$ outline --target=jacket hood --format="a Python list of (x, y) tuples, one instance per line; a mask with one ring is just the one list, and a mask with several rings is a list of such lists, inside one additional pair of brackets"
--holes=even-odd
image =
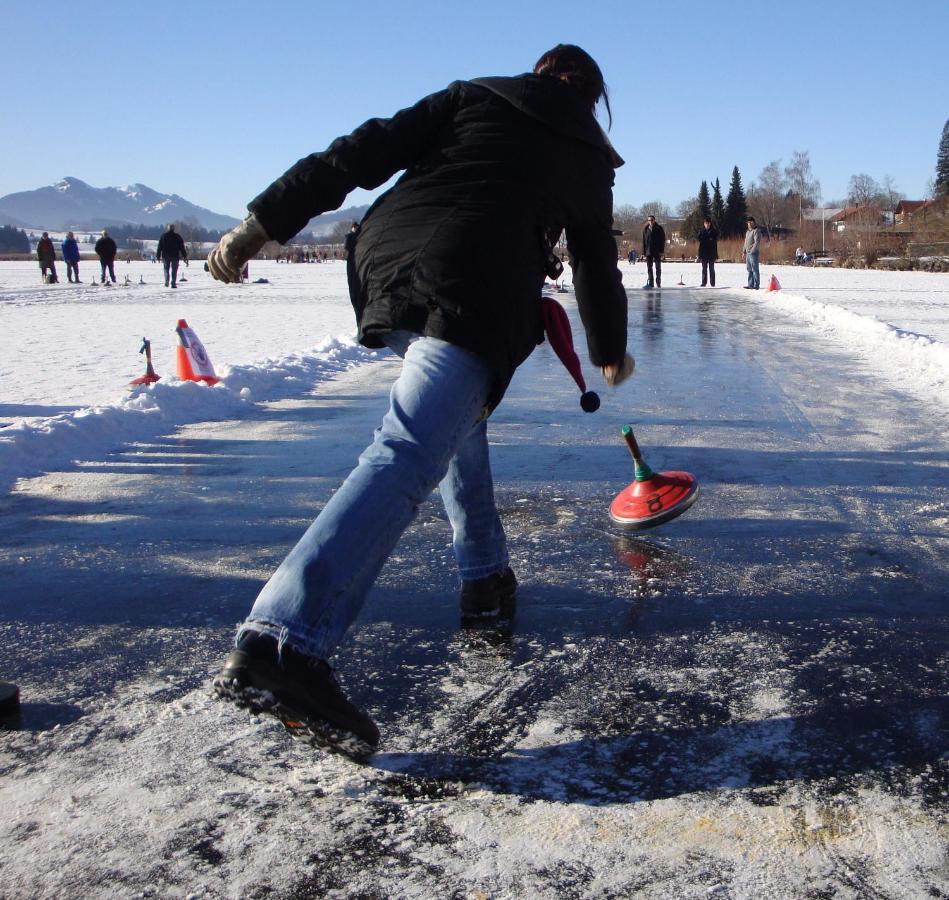
[(562, 81), (545, 75), (524, 74), (512, 77), (489, 77), (473, 79), (471, 83), (483, 87), (506, 100), (525, 114), (544, 123), (555, 130), (599, 148), (606, 153), (614, 169), (623, 165), (624, 161), (616, 151), (591, 112), (574, 89)]

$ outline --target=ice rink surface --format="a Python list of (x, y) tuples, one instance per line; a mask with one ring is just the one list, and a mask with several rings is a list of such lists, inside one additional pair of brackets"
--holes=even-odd
[[(949, 895), (949, 737), (947, 595), (949, 591), (949, 411), (944, 370), (949, 276), (776, 270), (785, 290), (777, 296), (741, 291), (741, 267), (721, 266), (716, 291), (695, 288), (695, 267), (666, 265), (662, 294), (630, 289), (630, 351), (638, 358), (635, 377), (613, 392), (585, 365), (587, 381), (604, 399), (599, 413), (582, 414), (577, 390), (546, 344), (522, 367), (489, 426), (498, 498), (521, 588), (511, 626), (461, 631), (448, 525), (436, 497), (424, 505), (387, 566), (336, 664), (347, 691), (377, 719), (382, 748), (364, 767), (293, 744), (279, 725), (209, 699), (209, 681), (260, 586), (352, 466), (383, 412), (396, 361), (334, 344), (340, 366), (304, 349), (348, 328), (342, 266), (270, 266), (271, 286), (193, 287), (205, 296), (128, 300), (129, 377), (142, 330), (187, 315), (216, 361), (243, 378), (195, 397), (229, 396), (209, 422), (165, 391), (166, 429), (129, 425), (120, 448), (93, 441), (84, 457), (23, 476), (0, 502), (0, 568), (3, 578), (0, 673), (23, 689), (22, 727), (0, 735), (0, 828), (0, 896), (417, 897), (936, 897)], [(608, 522), (608, 503), (633, 477), (619, 428), (629, 421), (653, 469), (686, 469), (700, 478), (702, 496), (687, 514), (652, 532), (621, 533)], [(0, 286), (0, 317), (50, 336), (56, 307), (75, 344), (84, 322), (111, 327), (99, 300), (81, 315), (68, 300), (37, 299)], [(82, 378), (58, 394), (44, 364), (40, 386), (2, 397), (13, 445), (45, 420), (8, 407), (90, 405)], [(315, 388), (272, 378), (294, 353)], [(622, 267), (628, 288), (639, 287), (643, 267)], [(306, 324), (325, 307), (338, 329)], [(233, 323), (258, 323), (259, 344)], [(570, 292), (562, 296), (579, 334)]]

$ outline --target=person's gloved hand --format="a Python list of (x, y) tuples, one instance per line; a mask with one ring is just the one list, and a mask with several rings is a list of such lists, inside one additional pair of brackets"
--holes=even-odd
[(215, 279), (225, 282), (241, 283), (241, 270), (246, 262), (255, 255), (270, 238), (255, 216), (251, 214), (238, 226), (223, 236), (217, 246), (208, 257), (209, 271)]
[(615, 387), (619, 385), (632, 375), (635, 368), (635, 360), (630, 354), (626, 353), (622, 362), (618, 364), (613, 364), (601, 367), (604, 379), (609, 386)]

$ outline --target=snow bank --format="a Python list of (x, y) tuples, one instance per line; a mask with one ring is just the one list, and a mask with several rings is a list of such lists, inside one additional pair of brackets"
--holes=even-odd
[(867, 315), (782, 290), (777, 292), (756, 295), (771, 309), (792, 317), (813, 328), (821, 334), (844, 345), (868, 361), (884, 378), (949, 407), (949, 345), (927, 336), (902, 329)]
[(222, 381), (215, 386), (169, 378), (155, 384), (136, 388), (116, 404), (95, 406), (33, 422), (21, 422), (0, 431), (0, 490), (8, 490), (18, 478), (31, 476), (79, 460), (97, 459), (124, 444), (153, 438), (183, 424), (199, 421), (214, 421), (242, 415), (252, 402), (284, 399), (306, 393), (318, 382), (346, 369), (378, 357), (378, 353), (362, 347), (351, 338), (343, 336), (329, 339), (309, 350), (245, 365), (226, 366), (221, 370)]

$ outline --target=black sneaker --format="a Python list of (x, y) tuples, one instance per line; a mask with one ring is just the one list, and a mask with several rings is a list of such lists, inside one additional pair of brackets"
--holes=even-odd
[(515, 598), (518, 583), (513, 571), (509, 568), (481, 579), (467, 581), (463, 581), (461, 596), (461, 617), (463, 622), (475, 622), (486, 619), (511, 618), (514, 612)]
[(216, 694), (256, 713), (268, 713), (279, 719), (293, 736), (301, 738), (318, 747), (361, 760), (373, 753), (378, 746), (379, 732), (374, 722), (345, 697), (330, 666), (324, 661), (284, 646), (279, 659), (276, 638), (248, 630), (228, 658), (223, 669), (212, 683)]

